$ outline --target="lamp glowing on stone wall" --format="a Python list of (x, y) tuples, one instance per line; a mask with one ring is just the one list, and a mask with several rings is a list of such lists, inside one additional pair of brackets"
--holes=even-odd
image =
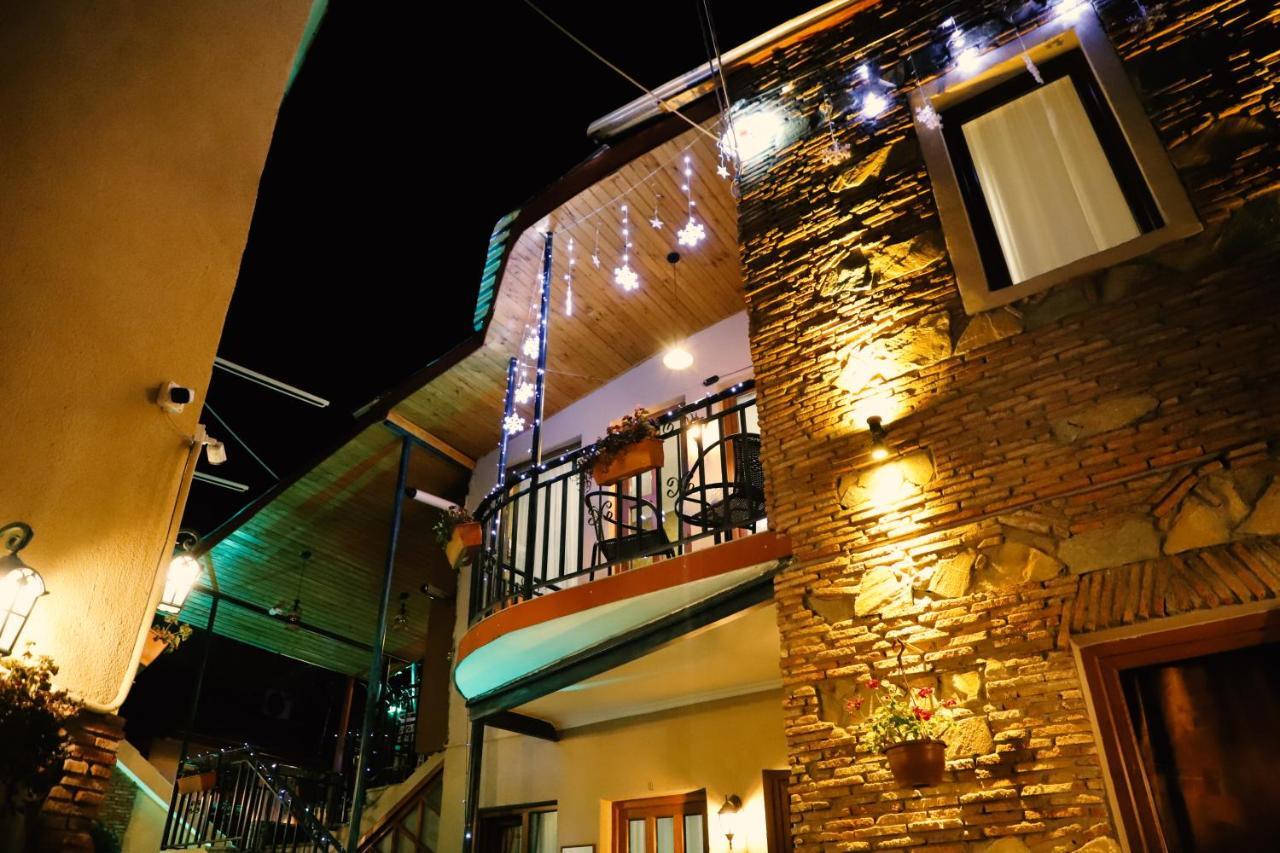
[(46, 594), (43, 580), (37, 571), (23, 562), (18, 554), (33, 539), (33, 532), (27, 524), (15, 521), (0, 528), (0, 542), (9, 553), (0, 558), (0, 655), (10, 655), (17, 643), (19, 637), (39, 598)]
[(890, 453), (886, 443), (888, 431), (882, 424), (882, 418), (878, 416), (871, 416), (866, 419), (872, 441), (871, 450), (871, 458), (877, 461), (882, 461), (888, 458)]
[(198, 543), (198, 536), (188, 531), (184, 531), (179, 534), (178, 545), (167, 569), (164, 590), (158, 611), (168, 614), (175, 615), (179, 613), (202, 570), (201, 564), (192, 552)]
[(742, 804), (740, 797), (735, 794), (728, 794), (717, 813), (720, 832), (727, 838), (729, 850), (733, 850), (733, 838), (738, 835), (738, 827), (739, 815)]

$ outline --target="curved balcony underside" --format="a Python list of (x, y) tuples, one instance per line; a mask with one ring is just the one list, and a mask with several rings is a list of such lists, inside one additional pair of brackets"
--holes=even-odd
[(516, 683), (582, 657), (678, 615), (688, 615), (665, 629), (667, 639), (684, 624), (690, 632), (705, 623), (692, 618), (701, 608), (747, 606), (734, 604), (733, 591), (766, 583), (790, 554), (790, 542), (785, 536), (769, 531), (738, 539), (515, 604), (477, 623), (460, 639), (454, 678), (459, 690), (469, 703), (495, 694)]

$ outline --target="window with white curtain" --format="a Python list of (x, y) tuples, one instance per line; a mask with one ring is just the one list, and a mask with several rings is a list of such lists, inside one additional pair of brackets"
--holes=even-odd
[(910, 94), (916, 129), (928, 169), (956, 279), (967, 311), (973, 313), (1004, 305), (1065, 280), (1129, 260), (1170, 241), (1202, 230), (1171, 164), (1098, 20), (1087, 9), (1078, 21), (1053, 20), (1015, 42), (985, 52), (976, 68), (954, 69)]

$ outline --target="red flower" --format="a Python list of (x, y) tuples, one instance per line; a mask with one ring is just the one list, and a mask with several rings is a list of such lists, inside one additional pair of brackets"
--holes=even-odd
[(927, 698), (932, 695), (933, 691), (933, 687), (924, 687), (917, 690), (917, 695), (921, 698)]
[(846, 699), (845, 706), (847, 711), (852, 712), (859, 710), (862, 706), (864, 701), (861, 697)]
[(953, 698), (949, 698), (943, 702), (943, 706), (947, 708), (953, 708), (957, 706), (957, 701)]
[(870, 689), (876, 689), (880, 687), (881, 683), (880, 679), (867, 679), (866, 686)]
[(934, 712), (930, 710), (916, 706), (912, 709), (915, 716), (922, 721), (926, 721), (930, 720)]

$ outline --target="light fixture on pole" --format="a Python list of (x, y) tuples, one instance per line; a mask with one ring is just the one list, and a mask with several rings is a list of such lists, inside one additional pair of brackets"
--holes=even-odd
[(202, 567), (197, 557), (192, 553), (199, 542), (198, 536), (190, 531), (180, 531), (177, 544), (167, 570), (163, 594), (157, 609), (163, 613), (175, 615), (180, 612), (190, 592), (202, 571)]
[(733, 839), (738, 833), (738, 818), (742, 805), (740, 797), (735, 794), (729, 794), (719, 809), (717, 815), (721, 833), (726, 837), (729, 849), (733, 850)]
[(11, 654), (37, 600), (46, 593), (43, 580), (37, 571), (23, 562), (18, 554), (33, 538), (32, 527), (22, 522), (14, 522), (0, 527), (0, 543), (10, 553), (0, 558), (0, 655), (6, 656)]
[(880, 461), (887, 459), (890, 454), (886, 441), (889, 432), (882, 424), (882, 419), (878, 416), (869, 416), (867, 422), (872, 441), (871, 457), (875, 460)]
[[(685, 342), (682, 340), (670, 346), (663, 354), (663, 365), (669, 369), (676, 371), (685, 370), (693, 364), (694, 359)], [(676, 274), (676, 265), (679, 261), (681, 256), (677, 251), (671, 251), (666, 257), (672, 269), (673, 293), (676, 315), (679, 316), (679, 292)]]

